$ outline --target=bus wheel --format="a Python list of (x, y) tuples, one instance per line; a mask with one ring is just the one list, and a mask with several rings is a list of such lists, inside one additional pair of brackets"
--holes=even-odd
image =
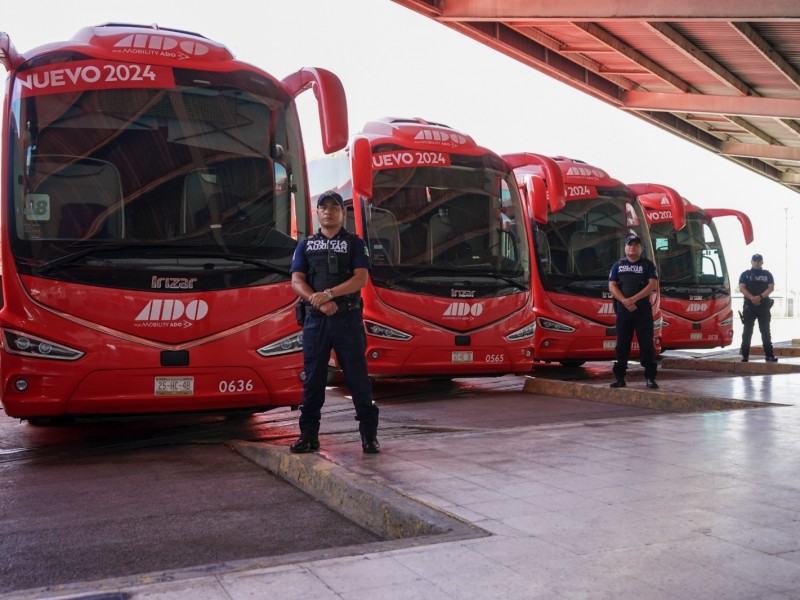
[(570, 368), (576, 368), (582, 366), (587, 361), (583, 360), (563, 360), (559, 361), (562, 366)]
[(344, 382), (344, 377), (342, 371), (334, 367), (328, 366), (326, 383), (330, 386), (336, 385)]
[(38, 427), (55, 426), (67, 424), (70, 420), (68, 417), (30, 417), (26, 419), (30, 426)]

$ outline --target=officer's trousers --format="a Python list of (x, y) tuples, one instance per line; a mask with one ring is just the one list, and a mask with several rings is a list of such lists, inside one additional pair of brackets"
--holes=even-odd
[(755, 322), (757, 319), (761, 337), (763, 349), (765, 356), (769, 357), (773, 356), (773, 345), (771, 341), (771, 332), (770, 328), (771, 318), (771, 314), (770, 309), (765, 306), (756, 306), (750, 303), (745, 303), (743, 311), (743, 328), (741, 348), (741, 355), (744, 357), (749, 357), (751, 342)]
[(644, 368), (645, 379), (655, 379), (657, 372), (656, 354), (653, 337), (654, 331), (652, 312), (649, 304), (645, 307), (641, 307), (632, 312), (626, 309), (620, 304), (616, 314), (616, 320), (615, 324), (617, 337), (615, 353), (616, 359), (613, 368), (613, 373), (617, 379), (624, 379), (626, 372), (634, 333), (636, 333), (639, 346), (640, 363)]
[(328, 316), (314, 316), (308, 311), (304, 320), (303, 337), (304, 371), (305, 375), (301, 413), (299, 424), (301, 436), (307, 439), (317, 439), (319, 432), (322, 406), (325, 400), (325, 392), (331, 349), (335, 350), (355, 407), (361, 437), (374, 438), (377, 433), (379, 411), (372, 398), (371, 382), (368, 377), (366, 357), (366, 339), (361, 310), (354, 309)]

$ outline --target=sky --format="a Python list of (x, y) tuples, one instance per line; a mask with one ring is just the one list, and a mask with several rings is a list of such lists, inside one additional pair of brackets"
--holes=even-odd
[[(600, 168), (624, 183), (652, 182), (671, 186), (693, 203), (704, 208), (730, 208), (745, 211), (753, 221), (755, 241), (747, 247), (737, 220), (731, 216), (717, 220), (734, 289), (740, 272), (749, 268), (752, 253), (764, 254), (764, 267), (775, 275), (777, 292), (800, 290), (795, 257), (800, 249), (800, 194), (576, 90), (421, 15), (386, 0), (230, 0), (214, 3), (207, 0), (138, 0), (134, 2), (74, 0), (67, 5), (56, 0), (38, 0), (34, 3), (7, 3), (0, 14), (0, 27), (22, 54), (42, 44), (69, 39), (83, 27), (110, 22), (150, 24), (196, 32), (227, 46), (238, 59), (252, 64), (280, 79), (303, 67), (322, 67), (339, 75), (347, 95), (350, 132), (355, 135), (366, 122), (380, 117), (418, 117), (450, 126), (471, 136), (477, 143), (500, 154), (524, 151), (577, 158)], [(314, 94), (300, 95), (301, 122), (309, 160), (322, 155)]]

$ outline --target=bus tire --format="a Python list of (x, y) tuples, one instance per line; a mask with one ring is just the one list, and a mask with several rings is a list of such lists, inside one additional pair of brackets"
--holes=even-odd
[(577, 368), (582, 366), (586, 361), (584, 360), (572, 359), (563, 360), (559, 361), (562, 366), (570, 368)]

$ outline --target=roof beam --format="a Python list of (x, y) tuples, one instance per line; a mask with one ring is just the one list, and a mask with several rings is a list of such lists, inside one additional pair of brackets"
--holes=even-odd
[(665, 23), (646, 23), (650, 28), (690, 60), (706, 69), (724, 84), (742, 95), (755, 95), (754, 91), (741, 80), (722, 65), (688, 40), (671, 26)]
[(752, 26), (746, 23), (731, 23), (731, 26), (769, 62), (793, 84), (800, 89), (800, 75), (797, 70), (782, 57)]
[(780, 177), (780, 181), (785, 184), (791, 184), (796, 185), (800, 184), (800, 174), (794, 173), (786, 172)]
[(788, 119), (800, 119), (800, 100), (795, 99), (689, 94), (671, 94), (634, 91), (626, 91), (621, 94), (624, 109), (705, 114), (783, 118)]
[(574, 25), (584, 31), (595, 39), (599, 41), (612, 50), (628, 59), (637, 65), (645, 69), (663, 81), (674, 87), (681, 92), (688, 92), (692, 91), (691, 87), (685, 82), (668, 71), (633, 48), (626, 44), (597, 25), (593, 23), (574, 23)]
[(725, 155), (732, 156), (748, 157), (772, 160), (780, 160), (796, 162), (800, 162), (800, 147), (777, 146), (731, 142), (724, 142), (720, 144), (720, 152)]
[[(676, 21), (696, 19), (705, 21), (714, 20), (723, 21), (800, 20), (800, 6), (796, 0), (773, 0), (757, 3), (750, 0), (726, 0), (722, 2), (699, 2), (692, 0), (506, 0), (501, 2), (489, 0), (438, 0), (436, 4), (442, 13), (437, 19), (448, 21), (531, 21), (554, 20), (574, 21), (621, 20)], [(401, 0), (400, 4), (410, 4)]]

